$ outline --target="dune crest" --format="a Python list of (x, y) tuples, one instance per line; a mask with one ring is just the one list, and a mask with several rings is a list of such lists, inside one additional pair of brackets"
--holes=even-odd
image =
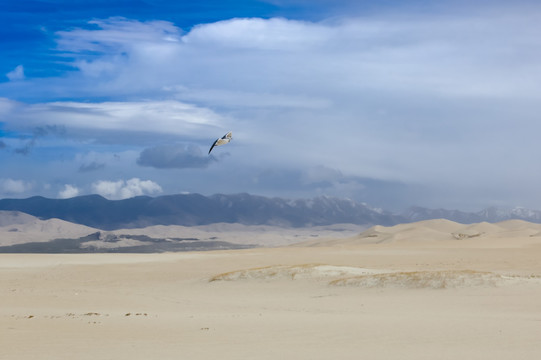
[(397, 225), (388, 227), (376, 225), (353, 237), (329, 240), (314, 240), (298, 245), (305, 246), (350, 246), (372, 244), (401, 243), (405, 244), (410, 243), (449, 243), (466, 240), (480, 240), (487, 241), (501, 239), (506, 239), (508, 246), (513, 246), (512, 241), (517, 240), (515, 245), (541, 243), (541, 225), (520, 220), (510, 220), (495, 224), (484, 222), (472, 224), (462, 224), (442, 219), (437, 219)]
[(56, 218), (45, 220), (41, 220), (36, 217), (27, 214), (14, 212), (1, 212), (0, 217), (3, 225), (0, 228), (0, 246), (7, 246), (32, 242), (46, 242), (55, 239), (60, 238), (81, 237), (98, 231), (97, 229), (85, 226), (76, 224)]

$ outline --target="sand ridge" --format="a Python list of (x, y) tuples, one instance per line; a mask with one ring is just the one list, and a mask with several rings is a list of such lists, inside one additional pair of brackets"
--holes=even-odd
[[(467, 246), (510, 247), (514, 246), (513, 241), (523, 244), (536, 245), (541, 245), (541, 225), (518, 220), (512, 220), (494, 224), (485, 222), (474, 224), (461, 224), (447, 220), (437, 219), (386, 227), (378, 225), (370, 228), (355, 236), (339, 239), (324, 240), (316, 239), (298, 245), (301, 246), (349, 246), (392, 243), (400, 244), (413, 243), (421, 243), (425, 246), (441, 246), (458, 247)], [(463, 240), (469, 240), (462, 245), (456, 242)], [(497, 239), (504, 239), (503, 243)]]
[(526, 276), (516, 275), (503, 275), (493, 272), (469, 270), (440, 270), (418, 271), (400, 271), (320, 264), (300, 264), (298, 265), (279, 265), (239, 270), (218, 274), (210, 278), (208, 282), (223, 281), (262, 281), (266, 282), (284, 279), (294, 280), (306, 280), (325, 281), (328, 285), (337, 286), (351, 286), (367, 288), (383, 288), (394, 287), (416, 289), (426, 288), (431, 289), (446, 289), (464, 287), (500, 286), (530, 283), (534, 285), (541, 285), (541, 276), (533, 275)]
[(58, 219), (41, 220), (35, 217), (22, 213), (14, 217), (3, 217), (4, 221), (3, 226), (0, 226), (0, 246), (6, 246), (18, 244), (22, 244), (32, 242), (46, 242), (60, 238), (76, 238), (90, 234), (98, 231), (98, 229), (76, 224)]

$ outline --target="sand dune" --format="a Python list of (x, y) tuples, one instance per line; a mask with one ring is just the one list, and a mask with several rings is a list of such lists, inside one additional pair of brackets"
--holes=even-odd
[(58, 219), (41, 220), (33, 216), (18, 212), (0, 211), (0, 246), (6, 246), (31, 242), (45, 242), (59, 238), (77, 238), (98, 231), (97, 229), (73, 223)]
[[(451, 246), (479, 246), (483, 245), (512, 247), (514, 243), (508, 240), (512, 239), (516, 242), (522, 244), (540, 244), (538, 237), (541, 237), (541, 225), (518, 220), (514, 220), (493, 224), (489, 223), (461, 224), (447, 220), (439, 219), (406, 224), (402, 224), (389, 227), (379, 226), (374, 226), (355, 236), (342, 239), (322, 240), (318, 239), (299, 244), (299, 246), (351, 246), (371, 244), (400, 243), (424, 243), (424, 245)], [(467, 244), (458, 244), (456, 240), (468, 240)], [(505, 242), (498, 242), (498, 239), (505, 239)]]
[(123, 229), (112, 231), (113, 234), (145, 235), (157, 238), (177, 237), (194, 238), (202, 241), (211, 240), (225, 241), (233, 244), (246, 245), (253, 245), (269, 247), (284, 246), (306, 241), (317, 238), (318, 239), (341, 238), (353, 236), (366, 228), (364, 225), (342, 224), (323, 226), (318, 226), (302, 228), (284, 228), (275, 226), (263, 225), (249, 225), (222, 223), (215, 224), (189, 227), (173, 225), (174, 226), (166, 226), (160, 225), (137, 229)]
[(531, 283), (529, 284), (541, 286), (541, 277), (534, 275), (525, 276), (515, 275), (503, 275), (492, 272), (467, 270), (396, 271), (380, 269), (374, 269), (346, 266), (338, 266), (319, 264), (304, 264), (289, 266), (281, 265), (239, 270), (215, 275), (209, 279), (210, 282), (219, 281), (272, 281), (286, 279), (293, 281), (305, 280), (318, 281), (325, 281), (328, 285), (337, 286), (351, 286), (367, 288), (390, 288), (388, 287), (443, 289), (466, 287), (501, 286)]
[[(538, 225), (521, 222), (464, 225), (441, 220), (387, 227), (375, 227), (353, 237), (333, 239), (316, 239), (292, 246), (240, 250), (151, 254), (76, 254), (70, 255), (0, 254), (0, 355), (2, 359), (188, 359), (416, 359), (538, 359), (540, 355), (541, 313), (541, 238)], [(255, 229), (238, 228), (227, 235), (246, 242)], [(263, 228), (265, 236), (273, 236), (270, 228)], [(213, 231), (224, 230), (228, 226), (218, 225)], [(458, 238), (452, 234), (467, 234)]]
[(36, 219), (34, 216), (24, 213), (17, 211), (10, 211), (0, 210), (0, 227), (2, 227), (17, 224), (22, 224), (33, 221)]
[[(217, 248), (226, 243), (240, 246), (261, 246), (270, 247), (290, 245), (316, 238), (321, 239), (350, 237), (358, 233), (367, 227), (350, 224), (342, 224), (301, 228), (283, 228), (275, 226), (259, 225), (248, 225), (220, 223), (195, 227), (158, 225), (144, 228), (126, 229), (121, 229), (113, 231), (106, 231), (72, 223), (58, 219), (42, 220), (30, 215), (14, 211), (0, 211), (0, 246), (9, 246), (21, 244), (49, 242), (56, 239), (77, 239), (98, 233), (93, 239), (85, 239), (80, 246), (82, 251), (87, 248), (102, 249), (117, 249), (121, 251), (125, 248), (147, 247), (152, 241), (142, 241), (134, 237), (146, 236), (154, 240), (189, 241), (197, 241), (199, 246), (203, 248), (205, 243), (216, 243)], [(54, 249), (61, 252), (61, 244)]]

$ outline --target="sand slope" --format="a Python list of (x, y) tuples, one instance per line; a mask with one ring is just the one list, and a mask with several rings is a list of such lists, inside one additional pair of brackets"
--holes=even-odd
[(73, 223), (58, 219), (41, 220), (36, 217), (24, 213), (13, 211), (0, 211), (0, 246), (6, 246), (31, 242), (45, 242), (59, 238), (77, 238), (98, 231), (97, 229)]
[(37, 218), (33, 216), (25, 213), (17, 211), (10, 211), (0, 210), (0, 227), (2, 227), (17, 224), (22, 224), (33, 221)]
[[(377, 227), (353, 238), (308, 242), (303, 245), (242, 250), (154, 254), (0, 255), (0, 359), (275, 359), (538, 359), (540, 355), (541, 315), (541, 240), (536, 225), (517, 222), (494, 224), (461, 225), (443, 221), (399, 225), (391, 228)], [(386, 241), (378, 243), (365, 237), (374, 231)], [(480, 236), (457, 238), (452, 233), (475, 234), (482, 231)]]

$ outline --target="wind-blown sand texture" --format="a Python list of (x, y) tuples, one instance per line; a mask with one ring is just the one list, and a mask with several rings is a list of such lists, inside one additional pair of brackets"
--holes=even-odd
[(438, 220), (388, 227), (375, 227), (353, 237), (310, 241), (295, 246), (239, 250), (150, 254), (84, 254), (58, 255), (0, 254), (0, 359), (390, 359), (539, 359), (541, 355), (541, 225), (516, 221), (494, 224), (465, 225)]

